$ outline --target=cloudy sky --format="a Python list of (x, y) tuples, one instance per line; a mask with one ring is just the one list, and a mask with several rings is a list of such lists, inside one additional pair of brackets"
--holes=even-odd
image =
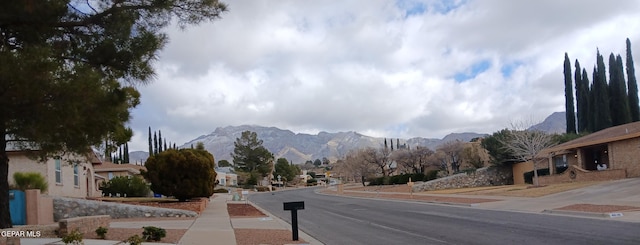
[(184, 29), (168, 28), (170, 43), (158, 55), (156, 80), (149, 85), (141, 86), (142, 102), (134, 111), (130, 125), (135, 133), (129, 150), (148, 150), (147, 129), (161, 130), (163, 137), (179, 145), (224, 126), (250, 124), (277, 127), (299, 133), (354, 131), (372, 136), (400, 138), (420, 137), (439, 138), (454, 132), (490, 133), (508, 126), (510, 122), (533, 119), (540, 121), (553, 112), (564, 111), (563, 57), (566, 51), (572, 61), (578, 59), (591, 75), (597, 47), (606, 57), (611, 53), (625, 55), (625, 38), (630, 38), (635, 56), (640, 58), (640, 1), (558, 1), (554, 0), (520, 1), (485, 0), (479, 1), (414, 0), (286, 1), (228, 0), (229, 11), (220, 20)]

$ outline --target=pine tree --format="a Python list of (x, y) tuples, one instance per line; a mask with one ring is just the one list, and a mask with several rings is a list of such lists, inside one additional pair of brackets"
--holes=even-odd
[(595, 91), (595, 85), (597, 77), (597, 70), (595, 66), (594, 66), (592, 74), (592, 80), (589, 86), (589, 91), (588, 95), (589, 99), (588, 104), (588, 132), (595, 132), (596, 125), (595, 121), (595, 117), (596, 113), (595, 113), (597, 105), (595, 103), (596, 92)]
[(571, 133), (576, 134), (576, 124), (575, 118), (574, 99), (573, 92), (572, 77), (571, 66), (568, 55), (569, 54), (565, 53), (564, 64), (565, 95), (566, 121), (566, 133), (572, 134)]
[(165, 152), (168, 148), (167, 147), (167, 143), (165, 138), (164, 141), (164, 150)]
[(609, 97), (608, 92), (608, 85), (606, 79), (606, 70), (603, 58), (598, 49), (597, 54), (597, 70), (596, 77), (594, 80), (594, 91), (595, 95), (594, 100), (594, 104), (596, 108), (594, 108), (594, 119), (595, 124), (594, 131), (598, 131), (612, 126)]
[(629, 108), (632, 122), (640, 121), (640, 104), (638, 96), (638, 90), (633, 59), (632, 54), (630, 41), (627, 37), (626, 42), (626, 68), (628, 84), (628, 94)]

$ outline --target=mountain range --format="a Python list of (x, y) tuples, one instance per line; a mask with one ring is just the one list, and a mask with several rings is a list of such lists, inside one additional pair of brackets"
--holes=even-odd
[[(306, 161), (327, 158), (332, 162), (346, 155), (350, 150), (368, 147), (379, 147), (384, 145), (385, 138), (367, 136), (353, 131), (332, 133), (321, 132), (316, 135), (297, 133), (284, 129), (254, 125), (219, 127), (209, 134), (200, 136), (186, 143), (178, 148), (188, 148), (202, 142), (207, 150), (213, 154), (216, 161), (223, 160), (232, 161), (231, 153), (233, 152), (235, 139), (240, 138), (242, 131), (249, 131), (256, 132), (259, 139), (263, 141), (263, 146), (273, 153), (276, 158), (284, 158), (296, 164), (302, 164)], [(393, 141), (394, 146), (398, 143), (409, 147), (424, 146), (434, 150), (440, 145), (447, 142), (458, 140), (467, 142), (474, 138), (486, 136), (488, 134), (472, 133), (452, 133), (441, 139), (416, 137), (409, 139), (387, 139), (390, 145)], [(565, 130), (564, 117), (564, 112), (555, 112), (541, 123), (530, 127), (549, 132), (561, 132)], [(137, 151), (130, 153), (131, 162), (144, 162), (148, 156), (148, 152)]]

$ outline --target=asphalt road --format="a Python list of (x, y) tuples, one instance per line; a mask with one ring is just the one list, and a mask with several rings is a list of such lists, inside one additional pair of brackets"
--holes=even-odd
[(488, 210), (477, 208), (398, 201), (380, 200), (321, 195), (314, 193), (314, 189), (304, 189), (271, 193), (252, 194), (249, 200), (269, 212), (290, 223), (290, 211), (283, 211), (283, 202), (305, 201), (305, 210), (298, 210), (298, 221), (301, 230), (326, 244), (503, 244), (640, 244), (640, 223), (625, 222), (600, 219), (572, 217), (555, 215)]

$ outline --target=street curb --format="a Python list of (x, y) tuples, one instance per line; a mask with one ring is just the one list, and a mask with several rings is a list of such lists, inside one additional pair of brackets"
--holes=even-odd
[(581, 211), (561, 210), (543, 210), (542, 213), (555, 214), (567, 215), (578, 216), (592, 217), (605, 218), (612, 218), (623, 217), (623, 214), (619, 212), (602, 213), (586, 212)]
[[(260, 207), (256, 204), (251, 201), (247, 201), (249, 203), (262, 212), (273, 219), (273, 220), (277, 221), (287, 228), (287, 230), (291, 231), (291, 224), (290, 224)], [(324, 245), (323, 243), (317, 240), (303, 231), (299, 229), (299, 237), (301, 238), (309, 244), (318, 245)]]

